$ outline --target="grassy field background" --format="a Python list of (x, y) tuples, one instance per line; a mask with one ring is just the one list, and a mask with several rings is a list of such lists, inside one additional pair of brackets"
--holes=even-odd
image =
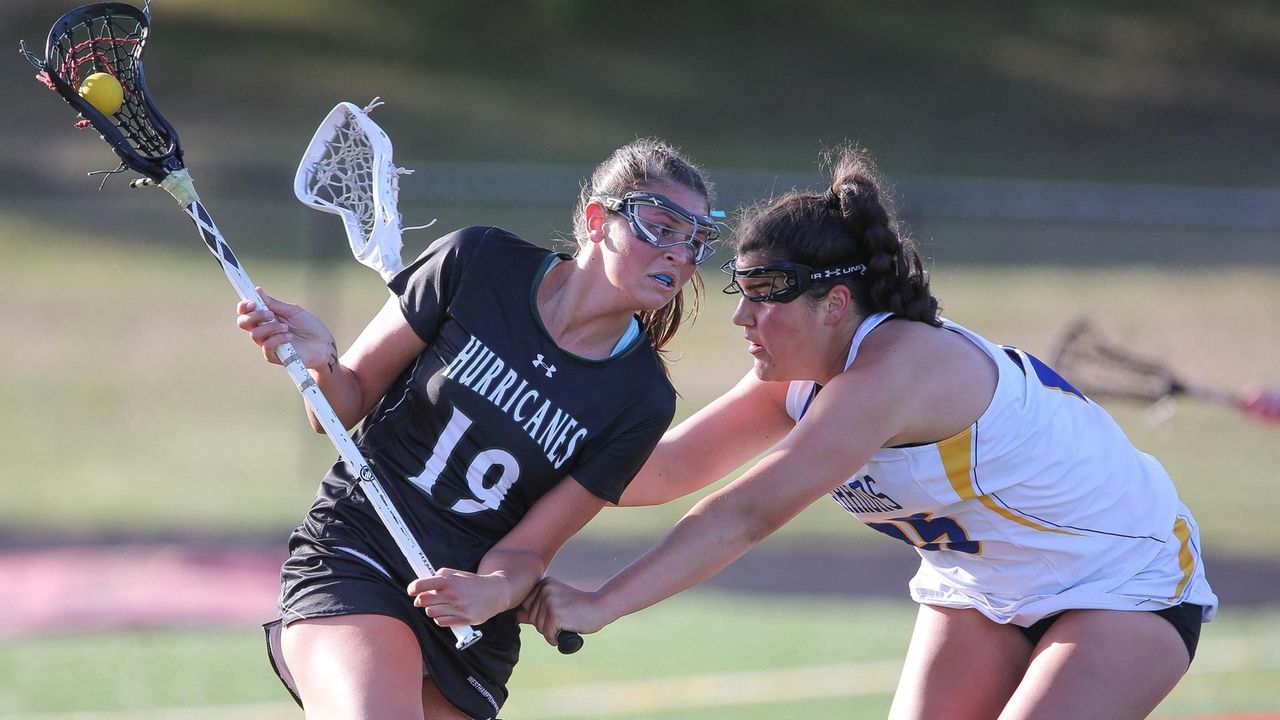
[[(327, 440), (307, 430), (296, 394), (279, 368), (268, 366), (234, 324), (235, 295), (193, 234), (187, 247), (140, 248), (123, 242), (78, 243), (58, 235), (57, 227), (17, 221), (8, 222), (0, 237), (8, 277), (0, 288), (0, 333), (20, 340), (20, 350), (0, 357), (0, 404), (12, 410), (0, 417), (0, 436), (14, 479), (0, 513), (0, 527), (32, 533), (285, 533), (295, 524), (334, 453)], [(1270, 268), (1148, 268), (974, 267), (934, 268), (934, 284), (952, 319), (1047, 358), (1061, 329), (1078, 315), (1090, 315), (1111, 334), (1202, 383), (1236, 389), (1248, 383), (1280, 384), (1280, 273)], [(1274, 428), (1247, 421), (1227, 410), (1183, 400), (1173, 421), (1152, 426), (1141, 406), (1111, 406), (1138, 446), (1162, 459), (1199, 518), (1210, 551), (1265, 558), (1280, 535), (1270, 520), (1280, 512), (1280, 495), (1269, 491), (1280, 454)], [(298, 300), (332, 321), (340, 343), (350, 341), (385, 296), (376, 275), (352, 262), (330, 266), (262, 259), (239, 252), (252, 278), (283, 298)], [(750, 367), (738, 329), (727, 322), (733, 300), (719, 292), (719, 273), (710, 272), (702, 314), (678, 340), (673, 375), (682, 394), (681, 417), (729, 387)], [(607, 511), (585, 531), (609, 537), (649, 538), (684, 512), (684, 503), (659, 508)], [(823, 504), (783, 531), (784, 536), (848, 535), (850, 523), (833, 504)], [(180, 214), (173, 213), (172, 232), (190, 232)]]
[[(727, 720), (801, 717), (822, 720), (884, 718), (914, 617), (911, 604), (734, 596), (697, 590), (616, 624), (605, 633), (590, 637), (586, 648), (576, 656), (562, 657), (536, 637), (528, 634), (503, 717), (549, 720), (555, 718)], [(258, 629), (191, 629), (180, 631), (156, 630), (10, 641), (0, 646), (0, 717), (10, 720), (228, 720), (233, 717), (272, 720), (301, 716), (267, 668)], [(1171, 718), (1210, 714), (1279, 711), (1273, 692), (1280, 669), (1280, 613), (1269, 611), (1228, 615), (1208, 626), (1201, 649), (1189, 674), (1155, 714)]]
[[(145, 249), (108, 234), (93, 244), (75, 241), (58, 225), (11, 216), (0, 235), (7, 281), (0, 285), (0, 335), (21, 339), (20, 351), (0, 355), (0, 445), (9, 461), (0, 528), (26, 538), (186, 537), (249, 541), (284, 537), (303, 511), (333, 453), (326, 440), (305, 430), (297, 398), (279, 369), (265, 364), (233, 324), (234, 296), (199, 242)], [(532, 639), (513, 684), (509, 717), (762, 718), (795, 713), (814, 718), (881, 717), (887, 704), (913, 616), (910, 604), (699, 592), (630, 619), (595, 639), (582, 655), (564, 659)], [(957, 321), (1046, 356), (1060, 328), (1080, 313), (1094, 316), (1110, 331), (1202, 382), (1233, 388), (1250, 381), (1280, 382), (1277, 360), (1280, 275), (1274, 269), (1226, 266), (1208, 270), (1148, 267), (1083, 268), (962, 265), (934, 270), (935, 287)], [(141, 631), (12, 639), (0, 643), (0, 718), (294, 717), (264, 663), (258, 630), (252, 627)], [(1224, 409), (1183, 402), (1172, 420), (1153, 426), (1140, 406), (1112, 406), (1136, 443), (1165, 461), (1200, 521), (1209, 554), (1271, 561), (1268, 552), (1280, 537), (1270, 520), (1280, 509), (1280, 497), (1270, 489), (1280, 454), (1274, 428), (1251, 423)], [(1226, 610), (1206, 632), (1203, 651), (1190, 676), (1160, 710), (1166, 716), (1239, 710), (1278, 710), (1273, 689), (1280, 680), (1280, 609)], [(276, 293), (311, 305), (332, 320), (340, 338), (351, 339), (385, 295), (375, 275), (351, 262), (327, 266), (240, 253), (252, 277)], [(681, 338), (675, 372), (683, 416), (732, 384), (748, 366), (737, 329), (726, 321), (731, 305), (711, 273), (703, 313)], [(769, 542), (777, 547), (887, 542), (851, 521), (832, 503), (818, 503)], [(605, 511), (575, 542), (655, 539), (689, 502), (659, 508)], [(725, 688), (737, 684), (760, 688), (751, 699)], [(579, 716), (570, 697), (597, 698)], [(174, 232), (190, 231), (175, 212)]]

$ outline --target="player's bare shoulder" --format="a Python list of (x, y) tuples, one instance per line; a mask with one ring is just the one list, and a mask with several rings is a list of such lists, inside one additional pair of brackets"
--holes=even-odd
[(994, 361), (984, 350), (964, 335), (946, 327), (935, 327), (925, 323), (891, 319), (867, 335), (849, 371), (861, 388), (855, 395), (878, 398), (888, 406), (896, 407), (907, 416), (894, 415), (899, 426), (890, 444), (935, 442), (963, 429), (977, 420), (991, 402), (998, 380), (998, 371)]
[(912, 382), (927, 383), (930, 377), (949, 384), (960, 382), (987, 385), (993, 390), (997, 374), (994, 362), (984, 350), (962, 334), (945, 327), (936, 327), (925, 323), (891, 318), (867, 335), (851, 368), (864, 367), (882, 369), (895, 368), (912, 376)]

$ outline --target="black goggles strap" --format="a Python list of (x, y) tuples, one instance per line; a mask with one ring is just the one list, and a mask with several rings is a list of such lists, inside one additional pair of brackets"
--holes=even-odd
[(853, 276), (865, 276), (867, 269), (865, 264), (860, 263), (854, 264), (817, 269), (810, 269), (809, 276), (810, 283), (824, 280), (841, 278)]
[(797, 297), (817, 282), (855, 276), (864, 276), (868, 268), (862, 263), (850, 264), (816, 269), (799, 263), (780, 262), (740, 269), (736, 266), (736, 258), (731, 258), (722, 265), (721, 270), (732, 277), (723, 291), (728, 295), (743, 291), (736, 281), (740, 278), (748, 278), (770, 276), (784, 278), (782, 287), (773, 286), (767, 295), (749, 299), (760, 302), (772, 300), (782, 302), (786, 302)]

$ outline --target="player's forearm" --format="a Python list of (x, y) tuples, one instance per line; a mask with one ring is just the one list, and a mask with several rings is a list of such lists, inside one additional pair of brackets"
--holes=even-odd
[(546, 572), (548, 562), (539, 554), (533, 550), (494, 548), (485, 555), (478, 568), (477, 574), (501, 579), (505, 584), (505, 590), (499, 611), (511, 609), (522, 602)]
[(607, 618), (606, 623), (643, 609), (699, 584), (717, 574), (759, 542), (762, 536), (751, 523), (704, 500), (688, 514), (655, 546), (600, 587), (596, 594), (596, 603)]
[[(366, 413), (366, 406), (371, 404), (366, 401), (362, 387), (354, 373), (339, 362), (336, 351), (319, 367), (310, 370), (312, 376), (343, 426), (349, 429), (359, 422)], [(309, 406), (306, 407), (307, 416), (313, 430), (318, 433), (324, 433), (325, 429)]]

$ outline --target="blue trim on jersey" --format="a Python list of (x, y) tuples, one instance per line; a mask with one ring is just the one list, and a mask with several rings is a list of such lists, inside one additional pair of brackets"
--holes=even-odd
[(610, 357), (615, 357), (621, 354), (641, 333), (640, 323), (637, 318), (632, 317), (627, 329), (617, 343), (611, 352)]
[(813, 387), (800, 412), (797, 421), (804, 416), (818, 393), (822, 389), (822, 385), (815, 382)]
[(1001, 345), (1000, 347), (1010, 359), (1014, 361), (1025, 376), (1028, 372), (1021, 358), (1024, 354), (1038, 379), (1047, 387), (1055, 388), (1074, 395), (1088, 402), (1088, 398), (1079, 390), (1054, 370), (1033, 355), (1015, 347)]

